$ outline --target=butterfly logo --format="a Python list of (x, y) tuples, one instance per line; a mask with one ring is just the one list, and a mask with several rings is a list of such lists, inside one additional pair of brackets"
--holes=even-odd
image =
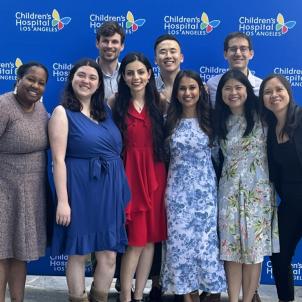
[(143, 26), (146, 20), (144, 19), (139, 19), (135, 20), (133, 15), (131, 11), (128, 11), (127, 14), (126, 19), (127, 17), (126, 28), (129, 29), (131, 28), (133, 32), (137, 31), (139, 27)]
[(20, 58), (16, 58), (15, 63), (16, 68), (19, 68), (22, 64), (23, 66), (23, 64)]
[(203, 11), (201, 18), (202, 23), (201, 24), (200, 26), (201, 30), (206, 30), (206, 33), (211, 33), (214, 28), (218, 27), (221, 21), (219, 20), (215, 20), (209, 21), (208, 15), (204, 12)]
[(60, 30), (64, 28), (64, 26), (70, 23), (71, 19), (70, 17), (66, 17), (60, 18), (59, 12), (55, 9), (54, 9), (52, 13), (53, 20), (52, 21), (52, 25), (53, 27), (58, 26), (56, 27)]
[(280, 13), (278, 13), (277, 18), (276, 30), (279, 31), (281, 30), (282, 34), (283, 34), (287, 33), (289, 29), (291, 29), (296, 25), (296, 21), (292, 21), (284, 22), (284, 18), (282, 14)]
[(23, 63), (20, 58), (16, 58), (15, 63), (15, 74), (17, 74), (17, 71), (20, 66), (24, 64)]

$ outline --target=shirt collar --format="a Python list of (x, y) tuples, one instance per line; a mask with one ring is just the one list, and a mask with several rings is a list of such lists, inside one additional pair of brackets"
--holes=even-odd
[(160, 92), (165, 89), (165, 84), (162, 78), (161, 74), (159, 74), (159, 75), (156, 79), (156, 86), (158, 91)]
[[(116, 68), (116, 69), (113, 73), (112, 75), (108, 74), (106, 74), (102, 69), (103, 76), (106, 77), (110, 78), (116, 76), (116, 75), (119, 71), (119, 69), (121, 64), (122, 63), (118, 62)], [(99, 60), (100, 62), (100, 57), (98, 56), (96, 59), (96, 61), (99, 65), (100, 67)]]

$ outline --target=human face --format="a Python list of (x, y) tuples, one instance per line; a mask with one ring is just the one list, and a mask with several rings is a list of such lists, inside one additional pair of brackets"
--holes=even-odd
[(224, 52), (224, 56), (225, 58), (228, 62), (229, 63), (229, 67), (234, 69), (238, 69), (247, 75), (248, 69), (248, 64), (250, 59), (252, 59), (254, 54), (253, 50), (249, 50), (249, 45), (247, 40), (243, 38), (234, 38), (229, 40), (228, 46), (228, 50)]
[(157, 45), (156, 50), (156, 56), (155, 60), (159, 67), (161, 72), (172, 73), (177, 71), (178, 72), (180, 68), (180, 65), (183, 61), (183, 55), (181, 52), (179, 45), (176, 41), (172, 40), (164, 40)]
[(137, 60), (126, 65), (125, 72), (123, 76), (125, 81), (127, 85), (130, 89), (132, 93), (135, 92), (139, 92), (144, 90), (149, 80), (151, 75), (151, 71), (147, 69), (145, 65), (141, 62)]
[(280, 81), (278, 78), (273, 78), (266, 82), (266, 83), (264, 87), (263, 94), (263, 99), (264, 105), (267, 109), (271, 111), (276, 115), (277, 115), (283, 112), (283, 113), (288, 111), (287, 110), (290, 100), (289, 94), (286, 88)]
[(27, 72), (22, 78), (18, 80), (16, 85), (17, 89), (17, 96), (18, 100), (26, 106), (29, 107), (31, 106), (41, 98), (43, 94), (47, 80), (47, 74), (43, 68), (36, 66), (34, 66), (29, 68)]
[(177, 98), (178, 100), (181, 104), (183, 109), (183, 113), (188, 115), (192, 116), (196, 115), (196, 108), (201, 92), (198, 85), (197, 81), (192, 78), (184, 76), (180, 81), (177, 93)]
[(72, 81), (72, 87), (74, 91), (75, 94), (80, 101), (89, 100), (91, 99), (91, 97), (99, 87), (99, 77), (96, 69), (90, 66), (82, 66), (77, 69), (77, 70), (74, 75)]
[(247, 91), (245, 86), (240, 82), (234, 79), (229, 79), (224, 85), (222, 89), (222, 97), (223, 101), (230, 109), (233, 114), (242, 114), (244, 111), (244, 105), (246, 101), (247, 97)]
[(99, 40), (100, 41), (96, 41), (96, 46), (99, 50), (101, 60), (105, 62), (112, 62), (116, 60), (117, 61), (121, 51), (124, 49), (124, 44), (122, 44), (121, 39), (121, 35), (117, 33), (115, 33), (115, 34), (109, 37), (101, 36)]

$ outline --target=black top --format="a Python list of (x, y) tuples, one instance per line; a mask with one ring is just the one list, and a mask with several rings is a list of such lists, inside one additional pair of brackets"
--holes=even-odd
[(272, 152), (272, 156), (275, 163), (279, 166), (280, 182), (283, 184), (302, 184), (302, 166), (299, 161), (294, 143), (290, 140), (286, 142), (282, 143), (278, 143), (276, 136), (274, 136)]
[[(297, 169), (301, 169), (302, 165), (302, 109), (295, 105), (294, 112), (294, 118), (297, 122), (297, 125), (293, 133), (292, 137), (288, 143), (292, 148), (285, 145), (283, 146), (273, 146), (277, 143), (275, 130), (275, 126), (271, 126), (268, 130), (267, 143), (267, 149), (268, 159), (269, 173), (270, 179), (274, 184), (278, 194), (282, 198), (284, 197), (281, 190), (282, 186), (282, 182), (289, 179), (294, 180), (301, 179), (301, 174), (297, 173)], [(280, 151), (287, 153), (279, 157), (273, 155), (276, 147), (285, 147), (285, 150)], [(291, 165), (295, 167), (295, 172), (292, 172), (292, 170), (286, 168), (282, 170), (282, 166), (286, 167), (290, 160), (291, 161)], [(291, 152), (292, 153), (288, 156), (287, 152)], [(288, 157), (293, 157), (293, 158), (289, 159)], [(280, 158), (279, 160), (276, 158)]]

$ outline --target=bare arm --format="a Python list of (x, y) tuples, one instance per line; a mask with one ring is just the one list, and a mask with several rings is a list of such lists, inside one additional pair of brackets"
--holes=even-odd
[(54, 176), (54, 180), (58, 201), (56, 213), (56, 223), (64, 226), (68, 226), (70, 222), (71, 218), (71, 209), (69, 205), (67, 187), (67, 181), (66, 170), (65, 157), (67, 145), (68, 129), (68, 122), (65, 110), (62, 106), (55, 107), (55, 109), (49, 122), (48, 128), (50, 144), (51, 148), (54, 168), (53, 172)]

